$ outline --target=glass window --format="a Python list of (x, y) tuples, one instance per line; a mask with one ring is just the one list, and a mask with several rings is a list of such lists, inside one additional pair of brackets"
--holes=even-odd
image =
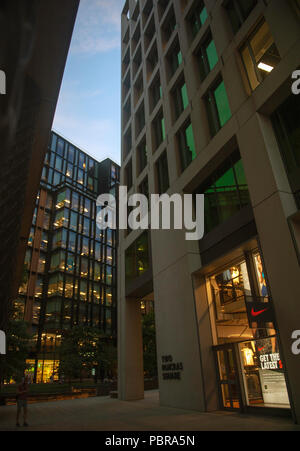
[(32, 253), (32, 249), (27, 249), (25, 255), (24, 266), (25, 264), (26, 269), (28, 269), (29, 270), (31, 262)]
[(231, 112), (226, 91), (225, 86), (223, 81), (220, 81), (214, 88), (210, 89), (206, 97), (206, 101), (209, 123), (211, 132), (213, 136), (220, 130), (231, 117)]
[(180, 131), (177, 136), (178, 138), (179, 149), (181, 162), (181, 167), (182, 171), (185, 170), (188, 165), (194, 160), (196, 156), (196, 152), (193, 131), (192, 124), (191, 124), (182, 129)]
[(126, 167), (125, 168), (125, 182), (128, 189), (128, 190), (132, 187), (133, 181), (132, 164), (132, 159), (130, 159), (130, 160)]
[(85, 169), (86, 167), (86, 160), (85, 155), (81, 152), (79, 152), (79, 159), (78, 164), (81, 169)]
[(65, 207), (63, 206), (69, 207), (70, 205), (70, 199), (71, 193), (69, 189), (66, 189), (58, 194), (57, 196), (56, 209), (59, 209)]
[(76, 211), (79, 211), (80, 198), (78, 194), (74, 192), (72, 194), (72, 201), (71, 208)]
[(88, 256), (89, 254), (89, 239), (84, 237), (82, 239), (82, 244), (81, 255), (85, 255)]
[(277, 109), (273, 114), (271, 118), (272, 120), (274, 130), (277, 138), (280, 150), (288, 175), (292, 190), (296, 192), (300, 190), (300, 107), (299, 96), (291, 94)]
[(101, 247), (100, 243), (96, 242), (95, 243), (95, 258), (97, 261), (101, 261)]
[(99, 263), (95, 262), (94, 265), (94, 280), (95, 282), (99, 282), (101, 279), (101, 267)]
[(42, 297), (43, 291), (43, 280), (42, 276), (38, 276), (36, 280), (35, 291), (35, 297), (40, 298)]
[(90, 232), (90, 222), (89, 218), (85, 218), (84, 216), (83, 221), (83, 228), (82, 233), (87, 236), (89, 236)]
[(70, 229), (74, 230), (72, 231), (77, 231), (78, 215), (78, 214), (72, 211), (71, 210), (70, 217)]
[[(69, 298), (73, 298), (73, 277), (67, 276), (66, 275), (65, 284), (65, 297)], [(70, 312), (71, 314), (71, 311)]]
[(178, 118), (188, 105), (189, 104), (187, 90), (187, 89), (184, 78), (176, 85), (175, 89), (172, 91), (172, 95), (174, 110), (173, 108), (174, 113), (173, 118), (175, 120)]
[(76, 250), (76, 240), (77, 236), (75, 232), (71, 232), (70, 230), (69, 235), (69, 239), (68, 250), (73, 251), (71, 252), (75, 252)]
[(277, 337), (264, 338), (257, 340), (253, 340), (238, 344), (239, 348), (245, 384), (246, 402), (248, 406), (256, 406), (278, 408), (290, 408), (290, 404), (286, 384), (283, 363), (280, 354)]
[(60, 184), (61, 180), (61, 174), (55, 171), (54, 172), (53, 181), (53, 185), (56, 186)]
[(75, 269), (75, 255), (72, 253), (68, 252), (67, 254), (66, 263), (66, 271), (69, 273), (74, 273)]
[(250, 199), (242, 163), (238, 152), (235, 152), (230, 158), (223, 163), (207, 181), (196, 192), (205, 194), (205, 230), (207, 234), (218, 225), (222, 223), (239, 211), (242, 208), (250, 203)]
[(54, 271), (59, 270), (64, 271), (65, 269), (65, 261), (66, 255), (65, 257), (65, 252), (57, 252), (52, 255), (51, 260), (50, 267), (50, 271)]
[(229, 0), (225, 5), (226, 10), (233, 29), (234, 33), (236, 33), (247, 18), (257, 3), (257, 0)]
[(64, 152), (65, 142), (63, 139), (59, 138), (58, 137), (57, 147), (56, 151), (58, 155), (62, 157), (64, 156)]
[(79, 169), (78, 170), (77, 182), (81, 184), (84, 184), (84, 174), (83, 170)]
[(56, 248), (61, 248), (66, 249), (67, 231), (66, 232), (65, 228), (54, 233), (53, 238), (53, 242), (52, 247), (55, 251)]
[(67, 165), (66, 176), (70, 178), (74, 177), (73, 176), (73, 165), (69, 163)]
[(48, 246), (48, 240), (49, 242), (48, 233), (44, 231), (42, 232), (41, 243), (41, 250), (47, 250)]
[(56, 149), (57, 139), (57, 135), (53, 133), (52, 132), (51, 139), (51, 144), (50, 146), (52, 151), (55, 151)]
[(241, 54), (251, 88), (253, 90), (261, 83), (280, 61), (280, 56), (267, 23), (263, 21), (254, 32), (249, 37), (244, 45), (241, 49)]
[(44, 213), (43, 222), (43, 229), (48, 230), (49, 230), (50, 224), (50, 215), (49, 213), (45, 211)]
[(87, 282), (82, 280), (80, 280), (80, 300), (85, 301), (87, 301), (88, 294), (87, 287)]
[(40, 273), (44, 273), (45, 269), (46, 259), (46, 254), (42, 253), (40, 253), (38, 265), (38, 272)]
[(168, 67), (168, 78), (171, 79), (180, 65), (182, 64), (183, 60), (182, 54), (179, 43), (177, 40), (175, 44), (168, 53), (167, 57)]
[(69, 211), (68, 209), (62, 209), (57, 212), (55, 216), (54, 227), (56, 229), (62, 227), (68, 227)]
[(165, 123), (163, 115), (163, 112), (161, 111), (154, 120), (152, 124), (153, 133), (154, 141), (154, 150), (156, 150), (165, 139), (166, 137), (165, 127)]
[(33, 245), (35, 230), (35, 228), (33, 227), (31, 227), (30, 234), (28, 240), (28, 245), (31, 246)]
[(168, 167), (167, 154), (165, 150), (162, 155), (158, 160), (156, 164), (156, 170), (158, 186), (158, 190), (159, 194), (163, 194), (164, 193), (168, 190), (169, 186), (169, 174)]
[(190, 26), (191, 33), (193, 38), (195, 37), (200, 29), (204, 24), (206, 21), (208, 17), (207, 11), (205, 6), (203, 2), (201, 1), (200, 1), (196, 8), (195, 8), (189, 16), (188, 19)]
[(56, 275), (51, 276), (49, 280), (48, 291), (48, 295), (51, 296), (58, 295), (62, 295), (63, 291), (63, 275), (61, 274), (54, 274)]
[(146, 166), (147, 164), (147, 152), (146, 141), (144, 141), (138, 148), (137, 150), (139, 163), (139, 173), (141, 173)]
[(218, 61), (218, 57), (214, 41), (210, 33), (209, 35), (201, 45), (199, 49), (196, 53), (196, 57), (199, 62), (201, 80), (204, 80), (205, 78), (215, 66)]
[(70, 145), (69, 144), (68, 151), (68, 161), (73, 164), (74, 164), (75, 160), (75, 150), (74, 146)]
[(56, 170), (61, 171), (62, 171), (63, 161), (63, 159), (61, 157), (57, 156), (56, 155), (55, 168)]
[(148, 232), (144, 232), (125, 252), (125, 257), (126, 279), (127, 282), (136, 278), (140, 276), (146, 272), (149, 268)]

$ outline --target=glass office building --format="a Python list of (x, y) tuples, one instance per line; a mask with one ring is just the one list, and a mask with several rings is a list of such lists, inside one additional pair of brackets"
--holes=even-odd
[(116, 335), (116, 230), (101, 231), (96, 224), (97, 209), (96, 200), (100, 193), (114, 192), (119, 180), (119, 166), (108, 159), (100, 163), (60, 136), (52, 132), (48, 150), (46, 155), (25, 258), (23, 283), (20, 288), (18, 298), (16, 302), (26, 321), (30, 323), (35, 340), (34, 350), (31, 358), (28, 362), (37, 382), (47, 382), (51, 376), (58, 377), (56, 372), (59, 361), (59, 349), (62, 333), (76, 325), (86, 325), (99, 328), (107, 336), (114, 340)]

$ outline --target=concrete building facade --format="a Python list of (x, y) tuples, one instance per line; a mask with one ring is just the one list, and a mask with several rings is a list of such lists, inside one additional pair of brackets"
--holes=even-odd
[(160, 400), (162, 405), (206, 411), (222, 408), (256, 412), (262, 409), (291, 413), (295, 421), (300, 422), (300, 356), (292, 352), (292, 332), (300, 329), (299, 204), (300, 179), (299, 136), (299, 96), (292, 93), (292, 74), (299, 66), (299, 2), (275, 0), (256, 1), (214, 0), (195, 1), (191, 0), (127, 0), (122, 15), (122, 151), (121, 184), (128, 186), (128, 193), (205, 194), (205, 235), (200, 241), (186, 241), (185, 230), (120, 231), (118, 287), (119, 398), (127, 400), (143, 398), (143, 361), (140, 301), (145, 298), (154, 300), (156, 323)]

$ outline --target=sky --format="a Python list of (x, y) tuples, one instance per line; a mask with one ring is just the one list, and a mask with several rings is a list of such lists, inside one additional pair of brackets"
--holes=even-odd
[(93, 157), (100, 161), (108, 157), (120, 164), (120, 104), (121, 28), (121, 13), (126, 0), (81, 0), (75, 25), (53, 125), (53, 130)]

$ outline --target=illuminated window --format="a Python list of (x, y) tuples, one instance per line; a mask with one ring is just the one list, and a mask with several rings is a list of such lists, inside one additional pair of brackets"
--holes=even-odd
[(214, 41), (210, 33), (205, 39), (201, 44), (199, 48), (195, 54), (197, 60), (199, 64), (200, 74), (201, 80), (203, 81), (207, 75), (208, 75), (218, 62), (218, 57)]
[(240, 50), (242, 58), (246, 71), (251, 89), (254, 90), (280, 62), (280, 56), (277, 48), (275, 44), (268, 25), (264, 20), (249, 37), (246, 42)]
[(204, 193), (205, 197), (205, 233), (209, 232), (217, 226), (227, 220), (244, 207), (250, 203), (248, 188), (242, 163), (238, 152), (236, 152), (221, 165), (211, 176), (197, 191), (197, 193)]
[(210, 88), (205, 98), (206, 102), (209, 123), (212, 136), (214, 136), (225, 124), (231, 117), (231, 112), (226, 91), (223, 79), (218, 81), (214, 86), (215, 87)]
[(148, 233), (144, 232), (125, 252), (126, 281), (129, 281), (140, 276), (146, 272), (149, 268), (149, 260), (148, 237)]

